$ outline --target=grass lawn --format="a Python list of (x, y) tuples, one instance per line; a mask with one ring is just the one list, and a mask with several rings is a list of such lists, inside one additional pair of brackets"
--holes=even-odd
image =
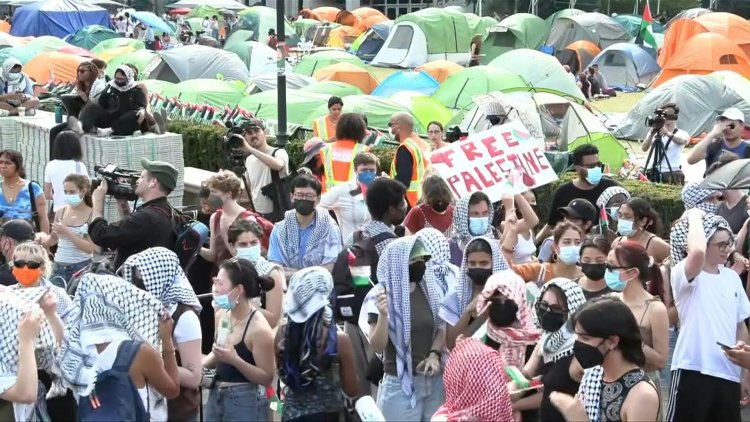
[(594, 101), (592, 104), (595, 108), (605, 113), (626, 113), (632, 109), (641, 99), (645, 93), (643, 92), (635, 92), (631, 93), (618, 93), (616, 97), (613, 97), (602, 100)]

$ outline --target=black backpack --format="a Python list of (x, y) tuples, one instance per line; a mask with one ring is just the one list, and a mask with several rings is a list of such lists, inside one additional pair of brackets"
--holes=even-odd
[(201, 249), (208, 240), (209, 234), (209, 230), (207, 226), (201, 222), (169, 206), (170, 212), (161, 207), (152, 207), (173, 223), (173, 230), (175, 237), (175, 242), (171, 250), (177, 255), (182, 269), (187, 271), (194, 262)]
[[(396, 238), (395, 234), (391, 232), (384, 232), (372, 237), (368, 237), (358, 230), (354, 235), (354, 241), (352, 246), (342, 251), (338, 256), (332, 271), (334, 283), (334, 314), (337, 321), (357, 324), (362, 304), (367, 294), (378, 282), (376, 273), (379, 260), (379, 255), (375, 246), (386, 240)], [(351, 267), (369, 267), (369, 274), (352, 274)], [(350, 253), (353, 259), (350, 263)]]

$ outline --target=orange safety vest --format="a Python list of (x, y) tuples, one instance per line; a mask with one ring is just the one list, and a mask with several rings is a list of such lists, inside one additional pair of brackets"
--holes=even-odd
[[(411, 181), (407, 189), (406, 198), (411, 207), (415, 207), (422, 193), (421, 189), (425, 171), (429, 164), (429, 158), (430, 148), (428, 144), (416, 135), (412, 134), (401, 143), (412, 155), (413, 163)], [(395, 179), (396, 173), (396, 161), (394, 157), (391, 167), (391, 177)]]
[(332, 123), (327, 115), (322, 117), (315, 119), (313, 123), (313, 136), (318, 137), (326, 141), (335, 138), (336, 125)]
[(334, 187), (352, 180), (354, 176), (354, 168), (353, 161), (357, 154), (361, 152), (367, 152), (371, 148), (351, 140), (338, 140), (325, 146), (320, 153), (320, 161), (323, 165), (324, 171), (322, 182), (323, 192), (329, 191)]

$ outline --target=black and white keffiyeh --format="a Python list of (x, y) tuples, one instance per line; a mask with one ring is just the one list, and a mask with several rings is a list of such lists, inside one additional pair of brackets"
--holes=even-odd
[[(389, 232), (393, 232), (393, 229), (381, 221), (371, 220), (372, 221), (365, 222), (361, 228), (362, 231), (372, 238), (382, 233)], [(391, 239), (386, 239), (375, 245), (377, 253), (382, 256), (383, 251), (390, 242), (396, 238), (389, 238)]]
[[(554, 332), (543, 331), (540, 341), (542, 342), (541, 353), (544, 363), (554, 362), (573, 353), (573, 347), (575, 339), (574, 327), (572, 326), (571, 317), (586, 301), (583, 291), (577, 283), (565, 278), (558, 277), (551, 280), (542, 286), (534, 304), (534, 309), (546, 292), (551, 286), (555, 286), (561, 289), (566, 299), (568, 314), (568, 319), (562, 327)], [(535, 311), (532, 315), (536, 326), (541, 328)]]
[(681, 197), (686, 211), (692, 208), (697, 208), (709, 213), (715, 213), (718, 207), (717, 204), (705, 202), (717, 193), (717, 191), (700, 188), (699, 183), (691, 182), (684, 186), (681, 193)]
[(319, 208), (315, 210), (314, 226), (308, 239), (305, 251), (305, 256), (300, 257), (300, 228), (296, 216), (296, 210), (290, 210), (286, 212), (284, 220), (277, 224), (278, 237), (281, 248), (280, 252), (286, 265), (294, 267), (300, 263), (301, 257), (302, 268), (320, 265), (322, 261), (325, 251), (323, 245), (327, 237), (330, 230), (339, 230), (328, 211)]
[(135, 80), (135, 75), (133, 71), (129, 66), (125, 65), (121, 65), (116, 69), (115, 74), (119, 71), (124, 73), (126, 77), (127, 81), (126, 85), (122, 86), (117, 85), (115, 77), (110, 82), (110, 86), (114, 89), (121, 92), (125, 92), (130, 90), (134, 88), (137, 84)]
[(472, 238), (467, 244), (464, 250), (458, 283), (447, 294), (440, 307), (440, 317), (446, 322), (455, 326), (473, 298), (472, 288), (473, 283), (467, 274), (468, 268), (468, 259), (466, 251), (474, 242), (483, 241), (489, 244), (492, 251), (492, 270), (493, 274), (504, 270), (510, 269), (503, 255), (498, 241), (492, 237), (486, 236)]
[[(47, 291), (54, 295), (57, 301), (56, 311), (61, 320), (66, 323), (69, 312), (72, 306), (72, 300), (65, 290), (56, 286), (43, 277), (40, 281), (39, 286), (42, 290)], [(11, 285), (9, 289), (13, 291), (18, 295), (28, 302), (33, 302), (38, 299), (36, 290), (26, 288), (19, 284)]]
[(603, 191), (597, 199), (596, 202), (596, 206), (600, 209), (605, 208), (611, 199), (615, 196), (619, 194), (623, 195), (628, 201), (631, 197), (630, 193), (622, 187), (618, 186), (611, 186)]
[(11, 71), (15, 66), (22, 67), (22, 63), (15, 57), (8, 57), (3, 63), (0, 72), (0, 78), (5, 85), (5, 93), (11, 93), (22, 92), (26, 90), (28, 82), (28, 78), (23, 72), (13, 73)]
[[(689, 228), (688, 219), (683, 216), (672, 227), (670, 234), (670, 266), (674, 266), (687, 257), (687, 237)], [(724, 229), (731, 233), (731, 229), (727, 221), (722, 217), (711, 213), (703, 215), (703, 229), (706, 239), (710, 239), (717, 230)]]
[(124, 339), (134, 339), (146, 341), (158, 350), (162, 347), (159, 335), (159, 321), (164, 308), (162, 302), (150, 293), (137, 287), (126, 281), (114, 276), (89, 273), (82, 277), (75, 295), (69, 323), (65, 326), (63, 343), (58, 357), (62, 375), (68, 386), (80, 396), (95, 378), (94, 365), (98, 356), (96, 345)]
[(161, 300), (165, 308), (170, 309), (173, 305), (182, 304), (192, 307), (196, 312), (200, 312), (202, 307), (179, 262), (177, 255), (172, 251), (163, 247), (153, 247), (131, 256), (123, 263), (123, 278), (130, 283), (134, 283), (133, 276), (134, 270), (137, 269), (147, 291), (157, 298)]
[[(467, 196), (458, 200), (454, 208), (453, 221), (453, 231), (451, 238), (456, 239), (461, 249), (465, 249), (466, 244), (476, 235), (472, 235), (469, 230), (469, 202), (470, 196)], [(488, 236), (493, 237), (492, 224), (494, 212), (493, 207), (490, 205), (488, 219), (489, 222), (486, 234), (485, 232), (482, 236)]]
[(590, 421), (599, 421), (600, 405), (601, 395), (603, 376), (604, 374), (602, 366), (596, 366), (588, 369), (584, 369), (584, 373), (581, 382), (579, 386), (578, 395), (583, 404)]
[(445, 235), (436, 229), (432, 228), (424, 228), (415, 235), (422, 242), (431, 256), (427, 264), (427, 271), (441, 289), (443, 296), (454, 286), (457, 285), (459, 274), (459, 269), (454, 265), (450, 263), (450, 245)]
[(283, 305), (284, 313), (293, 321), (299, 323), (303, 323), (320, 310), (325, 308), (325, 322), (330, 323), (332, 319), (332, 310), (330, 306), (330, 299), (333, 288), (333, 279), (330, 272), (324, 268), (317, 266), (303, 269), (295, 273), (289, 281), (289, 288), (285, 295)]
[[(416, 236), (411, 236), (393, 240), (386, 248), (381, 256), (378, 264), (377, 273), (379, 284), (385, 288), (388, 298), (388, 322), (389, 338), (394, 346), (396, 354), (397, 365), (397, 373), (402, 390), (410, 399), (413, 407), (416, 403), (412, 378), (413, 369), (413, 363), (411, 359), (411, 318), (409, 268), (410, 254), (415, 244), (418, 240)], [(433, 315), (435, 333), (442, 325), (438, 313), (442, 296), (439, 288), (429, 277), (425, 277), (418, 285), (425, 295)]]

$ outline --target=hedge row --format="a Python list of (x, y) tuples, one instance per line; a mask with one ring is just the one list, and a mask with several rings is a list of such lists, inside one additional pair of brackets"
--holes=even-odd
[[(221, 142), (225, 131), (221, 127), (181, 122), (172, 122), (169, 128), (171, 132), (182, 134), (183, 138), (185, 166), (215, 171), (222, 167), (223, 157)], [(684, 208), (680, 198), (681, 187), (670, 185), (630, 180), (618, 180), (620, 184), (634, 196), (639, 196), (648, 200), (653, 206), (662, 220), (662, 232), (658, 235), (665, 236), (671, 223), (682, 215)], [(574, 172), (561, 175), (559, 180), (536, 190), (539, 216), (544, 220), (548, 214), (553, 190), (562, 183), (569, 181), (576, 177)], [(305, 139), (304, 134), (291, 139), (286, 148), (290, 158), (290, 165), (292, 169), (297, 169), (304, 157), (303, 146)], [(374, 153), (378, 156), (383, 170), (387, 172), (390, 168), (395, 150), (392, 146), (376, 147)]]

